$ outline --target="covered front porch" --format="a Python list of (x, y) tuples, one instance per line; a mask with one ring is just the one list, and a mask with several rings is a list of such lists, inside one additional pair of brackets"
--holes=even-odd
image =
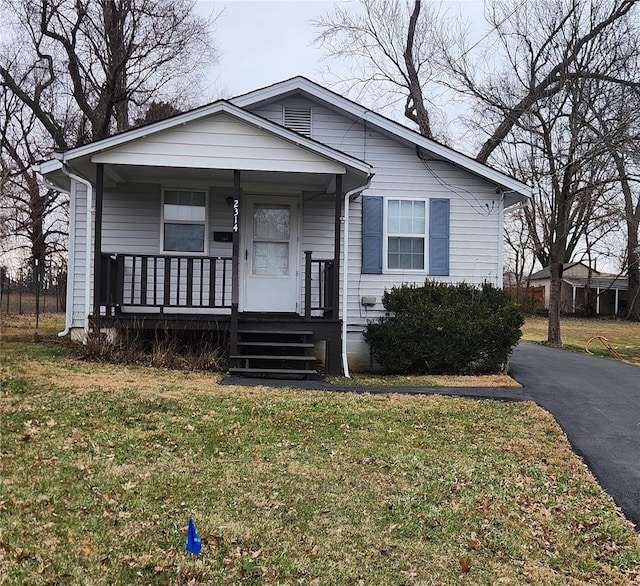
[[(209, 106), (68, 151), (40, 167), (48, 182), (71, 191), (72, 215), (70, 265), (72, 309), (68, 314), (67, 327), (127, 327), (134, 323), (152, 327), (214, 329), (226, 332), (231, 357), (239, 355), (242, 332), (260, 330), (284, 331), (295, 329), (305, 338), (303, 344), (325, 345), (326, 372), (337, 373), (340, 369), (340, 280), (342, 207), (344, 195), (363, 189), (373, 172), (369, 164), (222, 101)], [(252, 323), (250, 331), (243, 323)]]
[[(313, 371), (304, 357), (319, 356), (323, 371), (332, 374), (340, 373), (340, 325), (339, 284), (343, 174), (268, 172), (249, 170), (153, 169), (142, 167), (113, 168), (107, 163), (96, 163), (94, 250), (101, 251), (94, 258), (91, 322), (94, 327), (123, 329), (216, 331), (228, 346), (231, 367), (254, 373), (276, 365), (279, 372), (285, 370), (285, 362), (274, 357), (287, 332), (298, 332), (286, 354), (298, 373)], [(159, 208), (158, 253), (146, 253), (144, 243), (123, 227), (126, 203), (134, 202), (134, 207)], [(256, 354), (255, 344), (248, 355), (243, 351), (248, 345), (247, 332), (278, 332), (268, 347), (269, 337), (257, 336), (274, 359), (268, 364)], [(302, 357), (291, 349), (303, 345), (311, 349)], [(149, 192), (135, 204), (137, 193)], [(113, 181), (116, 173), (121, 181)]]

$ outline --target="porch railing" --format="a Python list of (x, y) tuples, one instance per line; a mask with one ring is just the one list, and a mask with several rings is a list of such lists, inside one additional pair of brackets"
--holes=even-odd
[(332, 315), (334, 311), (333, 294), (334, 264), (333, 259), (312, 259), (312, 251), (305, 251), (305, 283), (304, 298), (305, 318), (310, 318), (313, 311), (322, 312), (323, 316), (330, 314), (335, 318), (338, 317)]
[(183, 257), (167, 255), (102, 254), (100, 304), (106, 307), (109, 314), (113, 308), (120, 306), (172, 308), (231, 308), (231, 257)]

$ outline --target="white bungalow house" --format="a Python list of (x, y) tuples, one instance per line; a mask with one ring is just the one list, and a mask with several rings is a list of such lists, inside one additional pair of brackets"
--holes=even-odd
[(423, 283), (425, 279), (503, 285), (503, 210), (528, 198), (529, 186), (371, 111), (307, 79), (296, 77), (240, 96), (221, 101), (70, 150), (39, 166), (46, 182), (70, 193), (70, 221), (68, 303), (65, 332), (79, 337), (91, 328), (178, 328), (222, 331), (228, 343), (233, 373), (313, 374), (316, 358), (320, 359), (327, 374), (367, 368), (370, 355), (362, 334), (368, 320), (384, 314), (381, 298), (386, 288), (403, 283)]

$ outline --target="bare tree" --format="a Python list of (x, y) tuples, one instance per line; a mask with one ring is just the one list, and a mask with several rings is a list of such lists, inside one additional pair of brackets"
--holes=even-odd
[(145, 112), (151, 103), (160, 100), (176, 103), (198, 88), (196, 73), (216, 61), (216, 51), (210, 36), (211, 21), (194, 15), (194, 0), (0, 0), (4, 28), (0, 50), (0, 85), (2, 89), (0, 117), (0, 170), (2, 181), (0, 188), (0, 212), (4, 230), (14, 236), (14, 246), (28, 246), (31, 260), (44, 267), (46, 258), (59, 248), (66, 228), (65, 197), (41, 186), (32, 168), (33, 163), (51, 156), (53, 149), (67, 149), (129, 128), (132, 118)]
[[(130, 125), (130, 107), (141, 107), (164, 93), (173, 97), (183, 91), (184, 84), (191, 89), (195, 88), (193, 74), (214, 61), (216, 54), (210, 38), (210, 21), (193, 15), (193, 0), (1, 0), (3, 13), (13, 15), (13, 38), (6, 42), (0, 57), (0, 76), (6, 88), (19, 98), (48, 132), (56, 148), (65, 148), (104, 137), (114, 130), (124, 130)], [(68, 118), (61, 118), (56, 109), (60, 101), (71, 102), (77, 110), (76, 115), (80, 122), (70, 129)]]
[(353, 65), (347, 85), (350, 90), (368, 91), (382, 85), (384, 91), (401, 98), (404, 102), (404, 115), (416, 124), (421, 134), (430, 138), (435, 137), (429, 107), (430, 101), (424, 90), (426, 81), (433, 72), (434, 57), (433, 40), (433, 27), (439, 22), (433, 4), (429, 3), (424, 8), (420, 0), (414, 0), (412, 8), (402, 0), (362, 0), (363, 14), (337, 5), (334, 13), (323, 16), (314, 23), (321, 31), (315, 42), (325, 48), (329, 57), (348, 58)]
[[(504, 65), (493, 75), (489, 75), (471, 62), (468, 49), (459, 37), (454, 44), (450, 36), (442, 37), (440, 55), (444, 65), (457, 81), (456, 89), (488, 106), (496, 115), (492, 124), (485, 125), (488, 136), (476, 156), (477, 161), (487, 162), (494, 151), (509, 135), (520, 119), (549, 97), (565, 92), (569, 84), (577, 80), (600, 80), (640, 89), (638, 81), (630, 77), (624, 67), (630, 55), (621, 53), (621, 47), (629, 47), (625, 37), (636, 0), (610, 0), (582, 2), (575, 0), (554, 0), (543, 3), (525, 3), (514, 0), (494, 0), (488, 11), (488, 20), (501, 49)], [(481, 59), (494, 64), (495, 46), (491, 43)], [(596, 62), (586, 63), (586, 55), (596, 56)], [(457, 54), (449, 51), (452, 46), (463, 47)]]
[[(483, 162), (493, 153), (497, 164), (504, 164), (504, 158), (495, 157), (497, 146), (521, 147), (524, 142), (532, 155), (530, 180), (538, 187), (537, 195), (526, 213), (527, 223), (535, 244), (536, 255), (543, 266), (550, 266), (551, 280), (548, 343), (560, 346), (560, 310), (562, 265), (570, 260), (588, 232), (591, 246), (597, 233), (604, 234), (607, 223), (617, 218), (611, 214), (612, 188), (617, 179), (599, 136), (592, 128), (598, 113), (607, 106), (602, 100), (613, 88), (622, 87), (634, 91), (640, 89), (631, 67), (639, 46), (628, 39), (637, 37), (632, 16), (633, 2), (613, 1), (598, 4), (560, 1), (542, 4), (526, 4), (514, 11), (514, 1), (494, 3), (491, 20), (504, 56), (504, 67), (496, 74), (479, 76), (466, 60), (450, 55), (445, 59), (461, 90), (476, 100), (488, 137), (478, 152), (477, 159)], [(509, 20), (504, 18), (505, 13), (514, 14)]]
[(614, 166), (614, 175), (618, 183), (622, 198), (622, 208), (627, 234), (626, 263), (628, 279), (628, 292), (629, 298), (627, 317), (634, 321), (640, 321), (640, 250), (639, 241), (640, 219), (640, 123), (638, 119), (640, 108), (640, 95), (626, 88), (618, 88), (603, 97), (604, 107), (600, 109), (592, 108), (595, 114), (594, 129), (611, 159)]
[(0, 98), (0, 216), (6, 237), (3, 241), (3, 248), (5, 253), (22, 249), (28, 253), (22, 256), (38, 262), (38, 266), (44, 266), (45, 259), (55, 253), (60, 254), (64, 249), (67, 219), (66, 209), (67, 199), (52, 189), (44, 189), (31, 165), (41, 154), (37, 145), (42, 140), (47, 140), (40, 131), (40, 127), (33, 113), (25, 109), (16, 97), (9, 93), (4, 93)]
[[(390, 8), (385, 12), (377, 2), (363, 0), (367, 18), (350, 17), (345, 10), (318, 23), (325, 30), (320, 38), (334, 41), (328, 54), (360, 57), (368, 68), (350, 81), (368, 85), (381, 79), (405, 94), (407, 108), (420, 96), (411, 90), (417, 85), (399, 55), (410, 54), (422, 65), (416, 69), (426, 111), (431, 105), (424, 97), (424, 88), (436, 78), (454, 92), (471, 100), (476, 132), (485, 135), (477, 151), (476, 160), (485, 163), (491, 158), (493, 164), (536, 186), (536, 196), (521, 216), (530, 233), (530, 243), (539, 262), (551, 269), (551, 300), (548, 343), (560, 346), (560, 295), (562, 264), (587, 242), (590, 250), (611, 224), (617, 172), (612, 172), (611, 161), (592, 127), (596, 114), (587, 107), (591, 103), (600, 109), (600, 96), (619, 86), (634, 92), (640, 91), (634, 60), (640, 46), (633, 19), (637, 15), (636, 0), (522, 2), (518, 0), (494, 0), (486, 10), (491, 32), (470, 47), (459, 26), (457, 30), (429, 21), (430, 42), (417, 45), (418, 34), (410, 30), (420, 12), (420, 4), (391, 3), (400, 25), (387, 24)], [(471, 51), (477, 44), (487, 47), (480, 58)]]

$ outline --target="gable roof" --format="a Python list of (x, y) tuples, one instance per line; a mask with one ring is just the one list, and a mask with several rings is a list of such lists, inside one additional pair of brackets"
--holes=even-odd
[(319, 101), (345, 112), (354, 117), (362, 119), (386, 133), (406, 142), (412, 143), (438, 157), (502, 187), (518, 195), (510, 200), (509, 205), (517, 203), (531, 196), (532, 188), (516, 179), (436, 141), (428, 138), (411, 129), (383, 116), (336, 93), (302, 76), (297, 76), (242, 95), (231, 99), (231, 103), (243, 108), (269, 102), (296, 94), (302, 94), (315, 101)]
[(138, 127), (59, 153), (56, 158), (39, 165), (39, 172), (44, 175), (59, 171), (64, 163), (72, 163), (79, 160), (101, 159), (106, 151), (113, 151), (125, 145), (175, 129), (190, 123), (223, 113), (327, 160), (346, 166), (366, 177), (374, 173), (374, 169), (366, 162), (265, 119), (225, 100), (220, 100), (213, 103), (163, 120)]
[[(530, 280), (544, 279), (550, 279), (550, 267), (548, 266), (542, 269), (531, 275)], [(589, 266), (579, 261), (574, 262), (564, 263), (563, 266), (563, 272), (573, 267), (580, 266), (580, 265), (589, 270)], [(601, 274), (597, 270), (592, 268), (591, 271), (593, 275)]]
[(628, 290), (628, 277), (615, 275), (600, 275), (600, 276), (589, 279), (585, 277), (577, 277), (563, 278), (563, 281), (574, 287), (585, 287), (588, 283), (591, 289), (611, 289)]
[(221, 100), (160, 121), (134, 128), (106, 138), (83, 145), (59, 154), (57, 158), (40, 164), (39, 171), (44, 175), (59, 172), (64, 163), (90, 158), (94, 155), (139, 139), (143, 139), (173, 128), (223, 112), (330, 160), (344, 165), (365, 176), (374, 174), (374, 168), (364, 161), (305, 136), (248, 111), (244, 108), (274, 101), (291, 95), (300, 94), (338, 110), (351, 117), (363, 120), (383, 132), (403, 142), (411, 144), (429, 153), (436, 158), (448, 162), (501, 187), (505, 192), (504, 199), (506, 207), (522, 202), (531, 196), (531, 187), (499, 171), (438, 142), (425, 137), (405, 126), (372, 111), (302, 76), (298, 76), (236, 97), (229, 100)]

